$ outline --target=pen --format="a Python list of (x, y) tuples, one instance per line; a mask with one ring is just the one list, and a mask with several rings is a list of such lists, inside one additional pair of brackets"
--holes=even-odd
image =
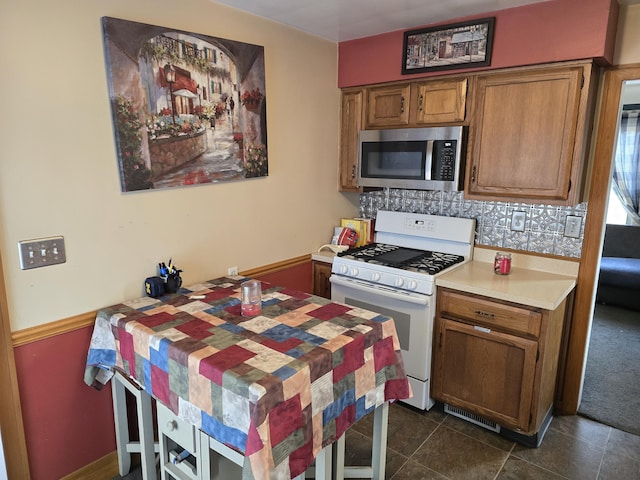
[(190, 456), (190, 453), (186, 450), (184, 450), (184, 451), (177, 455), (176, 456), (173, 460), (173, 463), (176, 464), (181, 462)]

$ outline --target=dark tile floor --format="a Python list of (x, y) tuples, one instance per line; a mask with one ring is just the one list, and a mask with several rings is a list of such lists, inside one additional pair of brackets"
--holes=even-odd
[[(640, 437), (595, 422), (580, 416), (555, 416), (539, 448), (526, 447), (469, 422), (447, 414), (438, 405), (426, 413), (398, 404), (392, 404), (389, 412), (386, 475), (387, 480), (506, 480), (554, 480), (565, 479), (588, 480), (629, 480), (640, 479)], [(347, 432), (345, 465), (365, 465), (370, 458), (372, 418), (365, 418)]]

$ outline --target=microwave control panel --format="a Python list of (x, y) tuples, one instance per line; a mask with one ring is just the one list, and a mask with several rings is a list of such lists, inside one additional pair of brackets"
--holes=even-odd
[(455, 164), (457, 141), (455, 140), (435, 140), (433, 143), (433, 152), (432, 171), (431, 180), (452, 181), (455, 179)]

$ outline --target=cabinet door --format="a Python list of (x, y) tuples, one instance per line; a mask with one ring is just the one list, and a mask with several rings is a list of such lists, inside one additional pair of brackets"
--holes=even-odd
[(436, 334), (434, 338), (434, 366), (432, 396), (439, 400), (492, 420), (505, 427), (528, 431), (530, 426), (536, 364), (537, 342), (535, 341), (443, 318), (436, 317)]
[(409, 121), (409, 105), (411, 88), (410, 84), (402, 84), (404, 85), (377, 87), (368, 89), (367, 122), (367, 127), (404, 126), (408, 125)]
[(341, 118), (340, 168), (340, 180), (339, 191), (359, 191), (356, 182), (357, 178), (356, 175), (358, 148), (358, 135), (362, 127), (363, 107), (363, 90), (346, 92), (342, 93)]
[(412, 108), (415, 108), (415, 119), (411, 122), (417, 125), (438, 124), (464, 121), (465, 117), (466, 96), (467, 90), (467, 79), (462, 80), (439, 82), (429, 82), (419, 83), (414, 86), (414, 92), (412, 102)]
[(313, 294), (330, 299), (331, 297), (331, 285), (329, 279), (331, 275), (331, 269), (332, 265), (329, 263), (314, 261), (312, 262), (313, 278)]
[(556, 203), (570, 203), (572, 172), (576, 180), (582, 159), (582, 149), (578, 144), (577, 133), (579, 118), (584, 124), (584, 110), (581, 106), (581, 88), (583, 80), (583, 66), (573, 66), (556, 69), (541, 69), (522, 72), (479, 76), (476, 83), (474, 112), (470, 127), (467, 184), (466, 192), (470, 198), (493, 197), (500, 200), (506, 197), (527, 200), (552, 201)]

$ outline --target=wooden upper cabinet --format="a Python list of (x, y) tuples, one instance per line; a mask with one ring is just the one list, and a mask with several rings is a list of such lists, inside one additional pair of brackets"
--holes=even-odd
[(409, 123), (409, 106), (411, 90), (411, 84), (402, 84), (369, 88), (367, 98), (367, 128), (372, 127), (407, 126)]
[(467, 78), (453, 79), (433, 81), (433, 80), (403, 84), (378, 86), (369, 88), (367, 96), (367, 107), (366, 124), (367, 128), (395, 127), (417, 127), (453, 123), (460, 123), (465, 120), (466, 108), (467, 86)]
[(341, 115), (340, 161), (339, 166), (340, 170), (339, 191), (351, 191), (355, 192), (360, 191), (356, 184), (356, 175), (358, 148), (358, 136), (363, 124), (363, 90), (346, 90), (342, 92)]
[(473, 116), (470, 123), (465, 194), (468, 198), (505, 200), (534, 201), (551, 204), (572, 204), (580, 201), (584, 157), (586, 149), (588, 109), (591, 102), (591, 63), (524, 69), (499, 73), (480, 74), (476, 77)]
[(465, 114), (467, 90), (467, 78), (447, 81), (433, 81), (417, 83), (412, 87), (411, 118), (411, 123), (416, 125), (439, 124), (444, 123), (463, 122), (465, 119)]

